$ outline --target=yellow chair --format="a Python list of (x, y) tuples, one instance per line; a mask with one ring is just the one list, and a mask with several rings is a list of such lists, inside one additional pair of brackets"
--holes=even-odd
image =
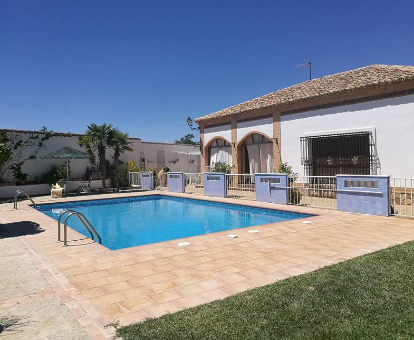
[(57, 182), (54, 186), (52, 183), (51, 196), (53, 198), (62, 198), (64, 194), (65, 192), (66, 194), (66, 186), (65, 184), (62, 188)]

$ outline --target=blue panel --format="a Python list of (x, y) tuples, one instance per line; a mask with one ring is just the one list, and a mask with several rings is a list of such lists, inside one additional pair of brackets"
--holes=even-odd
[(204, 195), (210, 196), (221, 197), (226, 197), (225, 173), (219, 173), (211, 172), (209, 173), (204, 173)]
[(338, 210), (349, 212), (374, 215), (389, 216), (389, 176), (363, 176), (341, 175), (337, 175), (337, 206)]
[(266, 202), (280, 204), (288, 204), (287, 174), (255, 174), (256, 201)]
[(151, 172), (141, 172), (141, 186), (143, 190), (153, 190), (154, 188), (154, 184), (153, 173)]
[(170, 192), (183, 193), (185, 190), (184, 178), (184, 174), (183, 173), (175, 172), (169, 172), (167, 175), (167, 183), (168, 191)]

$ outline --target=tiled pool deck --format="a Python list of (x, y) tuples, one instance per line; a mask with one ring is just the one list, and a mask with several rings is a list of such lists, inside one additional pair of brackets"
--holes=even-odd
[[(246, 233), (250, 228), (231, 230), (239, 238), (232, 239), (227, 237), (228, 231), (113, 251), (91, 241), (73, 230), (68, 231), (69, 240), (83, 240), (70, 243), (68, 248), (57, 242), (57, 222), (40, 212), (31, 209), (26, 201), (19, 203), (19, 211), (13, 210), (13, 204), (0, 204), (0, 223), (30, 221), (38, 223), (45, 232), (18, 237), (21, 251), (26, 252), (51, 286), (51, 291), (22, 296), (0, 301), (0, 307), (9, 306), (53, 294), (57, 295), (90, 336), (97, 339), (109, 338), (111, 330), (103, 327), (108, 323), (116, 321), (126, 324), (176, 311), (227, 297), (233, 294), (264, 285), (292, 276), (306, 273), (325, 266), (414, 239), (414, 221), (400, 218), (357, 215), (335, 211), (293, 206), (282, 206), (265, 203), (232, 199), (209, 198), (202, 196), (161, 192), (168, 195), (210, 200), (313, 214), (318, 215), (306, 219), (313, 224), (303, 224), (301, 219), (253, 227), (261, 232), (254, 234)], [(103, 195), (78, 197), (65, 199), (35, 198), (36, 203), (100, 199)], [(160, 194), (159, 191), (141, 193), (108, 194), (103, 198), (111, 198), (153, 194)], [(177, 243), (184, 240), (192, 243), (187, 247), (178, 247)]]

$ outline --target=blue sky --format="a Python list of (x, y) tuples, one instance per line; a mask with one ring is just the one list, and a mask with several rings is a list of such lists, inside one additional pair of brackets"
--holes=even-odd
[(293, 67), (305, 58), (312, 61), (314, 78), (376, 63), (414, 65), (414, 26), (412, 20), (414, 1), (236, 1), (214, 0), (146, 1), (130, 0), (46, 1), (0, 0), (0, 128), (38, 129), (45, 125), (55, 131), (83, 133), (89, 123), (110, 123), (133, 136), (144, 140), (170, 142), (190, 132), (186, 124), (187, 116), (198, 117), (306, 80), (308, 76), (307, 70)]

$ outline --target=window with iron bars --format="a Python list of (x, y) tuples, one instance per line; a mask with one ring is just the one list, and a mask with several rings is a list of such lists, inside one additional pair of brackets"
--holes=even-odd
[(376, 144), (371, 131), (363, 131), (359, 132), (300, 137), (301, 147), (301, 163), (304, 167), (306, 176), (334, 176), (338, 174), (374, 175), (378, 174), (379, 167), (379, 161), (376, 150)]

